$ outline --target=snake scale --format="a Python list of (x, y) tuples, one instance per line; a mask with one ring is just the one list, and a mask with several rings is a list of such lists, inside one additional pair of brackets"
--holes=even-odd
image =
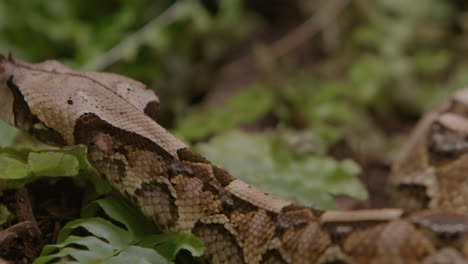
[(187, 232), (194, 233), (204, 242), (206, 249), (206, 262), (213, 263), (279, 264), (328, 263), (364, 264), (369, 263), (468, 263), (468, 89), (460, 90), (427, 115), (420, 121), (392, 169), (388, 186), (392, 208), (345, 211), (323, 211), (271, 196), (237, 179), (196, 153), (154, 121), (160, 104), (157, 96), (142, 83), (117, 74), (73, 71), (55, 60), (34, 64), (0, 56), (0, 118), (50, 144), (59, 145), (83, 144), (88, 146), (88, 159), (113, 186), (131, 201), (163, 231)]

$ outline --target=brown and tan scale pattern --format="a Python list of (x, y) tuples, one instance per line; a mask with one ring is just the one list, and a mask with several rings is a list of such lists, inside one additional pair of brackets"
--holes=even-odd
[(233, 235), (222, 225), (213, 224), (209, 225), (198, 225), (193, 229), (193, 233), (203, 240), (205, 245), (207, 254), (210, 258), (212, 263), (222, 263), (231, 264), (244, 263), (244, 261), (241, 247), (239, 245), (234, 235)]
[(32, 64), (0, 56), (0, 117), (44, 141), (60, 145), (84, 144), (88, 146), (89, 160), (111, 184), (131, 201), (163, 231), (192, 232), (204, 241), (206, 249), (205, 259), (210, 263), (282, 264), (333, 263), (357, 264), (444, 263), (468, 263), (468, 89), (461, 90), (430, 113), (420, 122), (393, 168), (388, 187), (395, 209), (361, 210), (344, 212), (322, 211), (271, 196), (232, 176), (193, 151), (154, 121), (160, 101), (145, 85), (125, 77), (113, 74), (72, 71), (56, 61)]
[(244, 257), (248, 263), (260, 263), (264, 254), (269, 247), (269, 244), (272, 240), (275, 234), (275, 223), (270, 218), (265, 210), (261, 209), (240, 216), (242, 217), (231, 216), (231, 223), (235, 228), (243, 245), (243, 253)]
[(291, 263), (299, 263), (306, 260), (310, 263), (313, 263), (319, 259), (323, 252), (331, 245), (331, 241), (329, 235), (323, 230), (318, 222), (308, 222), (305, 226), (301, 226), (289, 229), (285, 231), (281, 238), (282, 244), (280, 251), (285, 259)]
[(389, 189), (393, 199), (394, 204), (409, 211), (429, 208), (433, 209), (440, 208), (457, 212), (468, 213), (468, 179), (467, 174), (468, 162), (468, 88), (459, 91), (433, 111), (426, 115), (421, 121), (413, 133), (401, 156), (394, 166), (390, 179)]

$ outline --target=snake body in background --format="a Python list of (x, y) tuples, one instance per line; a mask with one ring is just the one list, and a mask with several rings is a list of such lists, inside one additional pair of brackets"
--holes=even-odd
[(388, 188), (394, 208), (350, 211), (321, 211), (268, 195), (236, 178), (206, 160), (169, 133), (152, 119), (158, 111), (159, 101), (152, 91), (139, 82), (116, 74), (73, 71), (54, 60), (33, 65), (16, 59), (0, 57), (0, 117), (45, 142), (57, 145), (83, 144), (88, 146), (88, 158), (106, 179), (119, 191), (131, 201), (163, 231), (188, 232), (194, 233), (205, 243), (207, 260), (211, 263), (255, 264), (260, 263), (360, 263), (468, 263), (468, 89), (460, 90), (437, 108), (426, 115), (416, 128), (392, 170)]

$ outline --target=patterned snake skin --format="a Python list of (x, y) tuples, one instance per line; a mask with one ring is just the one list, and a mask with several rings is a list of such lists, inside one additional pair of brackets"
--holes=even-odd
[(152, 91), (141, 83), (117, 74), (73, 71), (56, 61), (32, 64), (0, 56), (0, 118), (50, 144), (61, 145), (83, 144), (88, 146), (90, 161), (111, 184), (131, 201), (163, 231), (191, 232), (203, 240), (206, 247), (206, 260), (210, 263), (256, 264), (261, 263), (345, 263), (349, 264), (384, 263), (468, 263), (468, 89), (461, 90), (427, 115), (418, 125), (393, 169), (388, 188), (394, 208), (350, 211), (321, 211), (271, 196), (235, 178), (222, 169), (212, 164), (169, 133), (152, 119), (158, 111), (159, 101)]

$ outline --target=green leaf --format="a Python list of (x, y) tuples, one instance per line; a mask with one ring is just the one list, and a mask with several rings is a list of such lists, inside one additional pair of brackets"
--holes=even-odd
[(156, 232), (156, 230), (152, 222), (147, 218), (140, 213), (135, 207), (131, 205), (121, 197), (115, 196), (109, 196), (102, 199), (97, 200), (92, 203), (84, 210), (82, 215), (85, 217), (89, 217), (94, 214), (98, 208), (102, 208), (107, 215), (113, 219), (125, 225), (125, 226), (132, 236), (136, 238), (143, 237)]
[[(54, 258), (58, 258), (66, 256), (68, 254), (76, 256), (80, 258), (86, 258), (86, 261), (95, 261), (106, 258), (113, 255), (119, 248), (113, 248), (112, 245), (102, 240), (92, 236), (86, 237), (70, 236), (61, 243), (54, 245), (46, 245), (43, 249), (41, 255), (49, 254), (51, 255), (43, 256), (35, 260), (34, 264), (39, 264), (46, 263)], [(77, 249), (78, 252), (73, 252), (73, 249), (65, 249), (53, 254), (49, 253), (65, 248), (71, 245), (77, 245), (82, 246), (87, 248), (91, 252), (86, 253), (86, 250), (81, 250)]]
[(112, 245), (96, 237), (90, 236), (86, 237), (74, 236), (73, 235), (68, 237), (63, 241), (59, 244), (51, 245), (47, 245), (42, 249), (42, 254), (47, 254), (52, 252), (57, 249), (60, 249), (73, 244), (84, 246), (89, 249), (93, 249), (97, 255), (105, 256), (112, 253), (117, 248), (112, 247)]
[(3, 147), (10, 146), (13, 142), (15, 138), (18, 133), (18, 131), (17, 129), (1, 120), (0, 121), (0, 147)]
[(65, 153), (73, 156), (78, 160), (80, 169), (88, 172), (91, 171), (96, 171), (96, 170), (90, 163), (87, 158), (87, 147), (83, 145), (78, 145), (74, 146), (71, 146), (62, 148), (61, 151)]
[(14, 219), (15, 216), (11, 213), (5, 205), (1, 204), (0, 205), (0, 225), (2, 225), (7, 222), (13, 219)]
[(16, 159), (7, 156), (1, 155), (0, 156), (0, 179), (20, 179), (25, 178), (29, 176), (31, 171), (30, 170), (27, 164), (24, 163)]
[(89, 178), (94, 182), (100, 182), (96, 186), (99, 190), (101, 194), (109, 192), (110, 189), (109, 184), (102, 184), (99, 177), (91, 177), (96, 175), (97, 171), (89, 164), (86, 157), (87, 151), (85, 146), (77, 146), (65, 147), (61, 149), (50, 147), (27, 145), (20, 145), (18, 144), (13, 146), (4, 148), (0, 148), (0, 189), (15, 189), (40, 178), (38, 176), (66, 177), (79, 175), (85, 178)]
[(31, 169), (36, 175), (51, 176), (74, 176), (78, 174), (79, 168), (79, 161), (75, 156), (63, 153), (64, 152), (31, 152), (28, 158), (28, 162)]
[(192, 234), (182, 233), (165, 233), (163, 234), (155, 235), (147, 238), (138, 245), (146, 247), (154, 248), (162, 255), (166, 258), (170, 260), (174, 260), (177, 254), (180, 250), (184, 249), (190, 252), (194, 256), (202, 256), (203, 254), (204, 248), (203, 244), (197, 237)]
[(381, 91), (383, 82), (388, 78), (389, 73), (386, 69), (386, 64), (379, 57), (371, 55), (364, 55), (357, 60), (353, 65), (349, 73), (349, 83), (355, 87), (352, 91), (352, 98), (365, 105), (374, 102), (376, 97)]
[(198, 111), (194, 110), (187, 116), (180, 119), (177, 128), (174, 132), (177, 137), (187, 140), (199, 139), (220, 131), (232, 128), (238, 125), (254, 121), (270, 110), (273, 105), (273, 98), (271, 93), (264, 89), (254, 86), (239, 93), (231, 98), (224, 106), (219, 109), (207, 111), (200, 110)]
[(57, 240), (60, 242), (64, 241), (67, 236), (75, 229), (79, 227), (83, 227), (85, 229), (89, 232), (100, 238), (104, 239), (110, 243), (117, 246), (122, 246), (128, 244), (132, 241), (131, 236), (123, 229), (114, 225), (110, 222), (104, 219), (95, 217), (95, 218), (78, 219), (68, 223), (63, 227), (58, 236)]
[[(314, 155), (309, 155), (292, 159), (286, 155), (274, 155), (271, 137), (267, 134), (248, 134), (238, 131), (230, 131), (213, 138), (210, 142), (196, 145), (196, 149), (215, 164), (226, 169), (235, 176), (256, 187), (268, 193), (287, 199), (292, 199), (302, 203), (316, 206), (325, 209), (335, 208), (334, 201), (330, 194), (346, 194), (363, 199), (367, 197), (367, 192), (356, 176), (360, 171), (359, 166), (351, 160), (337, 161), (330, 157)], [(285, 149), (276, 149), (275, 152), (281, 153)], [(225, 153), (233, 153), (227, 157)]]
[(414, 64), (416, 69), (420, 72), (424, 74), (433, 74), (441, 70), (446, 67), (451, 61), (451, 55), (449, 51), (445, 50), (433, 51), (435, 50), (421, 50), (416, 53), (413, 59)]
[(18, 160), (24, 163), (27, 163), (28, 156), (31, 150), (28, 148), (23, 148), (22, 146), (17, 145), (10, 147), (0, 148), (0, 155), (4, 155)]
[[(174, 260), (178, 252), (182, 249), (186, 249), (195, 256), (203, 255), (203, 244), (199, 239), (190, 234), (157, 234), (152, 223), (137, 210), (119, 197), (108, 197), (95, 201), (83, 211), (83, 216), (92, 216), (98, 213), (98, 208), (102, 208), (107, 215), (114, 220), (124, 224), (128, 230), (122, 228), (103, 218), (93, 217), (78, 219), (68, 223), (61, 230), (58, 237), (58, 243), (54, 245), (46, 245), (43, 249), (40, 257), (35, 260), (35, 264), (47, 263), (55, 259), (71, 257), (82, 263), (126, 263), (130, 262), (135, 263), (168, 263)], [(85, 230), (91, 235), (85, 236), (76, 236), (71, 234), (79, 228)]]
[(75, 259), (80, 263), (91, 263), (97, 260), (98, 260), (98, 258), (95, 254), (95, 252), (80, 249), (72, 248), (64, 248), (64, 249), (55, 255), (55, 257), (63, 257), (70, 256), (74, 259)]
[(168, 264), (169, 262), (155, 251), (151, 249), (135, 246), (130, 246), (125, 248), (121, 253), (116, 256), (102, 262), (102, 264), (126, 264), (130, 263), (147, 264)]

